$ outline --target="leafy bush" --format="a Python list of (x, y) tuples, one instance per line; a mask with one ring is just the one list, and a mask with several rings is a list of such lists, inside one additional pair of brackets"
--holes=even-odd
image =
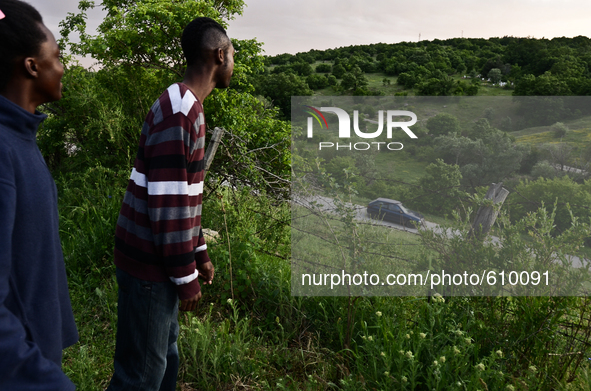
[(311, 89), (316, 90), (325, 88), (329, 86), (329, 83), (327, 77), (323, 75), (313, 74), (306, 78), (306, 81), (308, 85)]
[(561, 172), (560, 172), (551, 164), (547, 161), (543, 161), (539, 162), (534, 165), (531, 170), (531, 176), (535, 179), (544, 178), (551, 179), (560, 176)]
[(411, 204), (414, 208), (423, 212), (442, 216), (449, 215), (461, 205), (462, 198), (466, 198), (467, 194), (461, 190), (460, 185), (462, 176), (458, 166), (445, 164), (441, 159), (437, 159), (436, 162), (429, 165), (425, 169), (426, 175), (421, 178), (420, 177), (418, 191), (413, 191)]
[(571, 225), (571, 212), (583, 222), (588, 222), (591, 215), (588, 205), (591, 203), (591, 182), (587, 181), (583, 184), (577, 183), (567, 176), (562, 177), (546, 178), (541, 177), (534, 181), (525, 181), (521, 183), (509, 197), (510, 208), (511, 212), (511, 218), (515, 221), (520, 219), (543, 205), (549, 208), (556, 203), (557, 207), (555, 221), (555, 227), (552, 231), (554, 235), (567, 230)]
[(328, 63), (321, 63), (316, 66), (315, 71), (318, 73), (331, 73), (332, 69), (332, 65)]
[(561, 122), (557, 122), (551, 126), (551, 131), (554, 133), (555, 137), (560, 138), (564, 137), (568, 131), (568, 127), (563, 123)]
[(428, 119), (426, 126), (429, 130), (429, 134), (435, 137), (450, 134), (448, 133), (459, 132), (460, 126), (458, 119), (454, 116), (450, 114), (446, 113), (440, 113)]

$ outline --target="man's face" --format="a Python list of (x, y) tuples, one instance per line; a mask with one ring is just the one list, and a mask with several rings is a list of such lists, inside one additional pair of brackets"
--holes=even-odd
[(231, 42), (230, 45), (224, 53), (224, 57), (225, 59), (224, 64), (220, 67), (220, 71), (217, 84), (216, 83), (216, 88), (225, 88), (229, 87), (232, 75), (233, 75), (234, 63), (234, 58), (235, 50)]
[(41, 46), (38, 55), (35, 57), (38, 75), (35, 81), (35, 92), (40, 103), (52, 102), (61, 99), (62, 95), (62, 85), (61, 80), (64, 73), (64, 68), (60, 60), (60, 49), (52, 33), (46, 27), (42, 25), (42, 29), (46, 32), (47, 39)]

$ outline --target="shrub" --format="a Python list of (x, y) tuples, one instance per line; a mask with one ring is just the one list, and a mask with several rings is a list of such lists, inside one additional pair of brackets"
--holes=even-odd
[(446, 113), (439, 113), (433, 117), (429, 118), (426, 126), (429, 130), (429, 134), (436, 137), (439, 136), (446, 135), (453, 132), (459, 132), (460, 126), (458, 119), (454, 116), (450, 114)]
[(566, 125), (560, 122), (557, 122), (551, 126), (551, 130), (557, 138), (561, 138), (565, 136), (569, 129)]
[(332, 71), (332, 67), (331, 64), (323, 63), (316, 65), (315, 71), (318, 73), (329, 73)]

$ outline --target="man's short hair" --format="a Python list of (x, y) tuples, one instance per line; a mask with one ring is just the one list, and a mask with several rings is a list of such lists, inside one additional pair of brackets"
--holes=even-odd
[(41, 45), (47, 40), (46, 34), (41, 27), (43, 23), (42, 17), (36, 9), (27, 3), (19, 0), (0, 0), (0, 9), (5, 16), (0, 22), (0, 91), (4, 90), (12, 76), (16, 60), (21, 57), (35, 56), (39, 53)]
[(200, 17), (195, 19), (186, 26), (181, 37), (181, 44), (183, 52), (187, 61), (187, 66), (200, 65), (205, 63), (209, 51), (221, 48), (225, 51), (230, 47), (231, 42), (226, 33), (226, 31), (219, 23), (212, 19), (207, 17)]

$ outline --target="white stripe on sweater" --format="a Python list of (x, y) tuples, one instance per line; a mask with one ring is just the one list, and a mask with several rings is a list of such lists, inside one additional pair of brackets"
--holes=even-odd
[(196, 99), (190, 90), (187, 90), (184, 96), (181, 98), (180, 90), (180, 86), (177, 84), (172, 84), (168, 89), (169, 96), (173, 115), (181, 111), (186, 117), (196, 101)]
[(136, 185), (142, 187), (147, 188), (149, 195), (182, 195), (197, 196), (203, 193), (203, 181), (189, 185), (187, 182), (181, 181), (166, 181), (148, 182), (147, 178), (144, 174), (137, 171), (133, 167), (130, 179), (133, 180)]
[(194, 270), (196, 271), (192, 274), (188, 276), (182, 277), (181, 278), (169, 277), (174, 284), (178, 285), (182, 285), (187, 284), (191, 282), (196, 279), (199, 275), (198, 270)]

